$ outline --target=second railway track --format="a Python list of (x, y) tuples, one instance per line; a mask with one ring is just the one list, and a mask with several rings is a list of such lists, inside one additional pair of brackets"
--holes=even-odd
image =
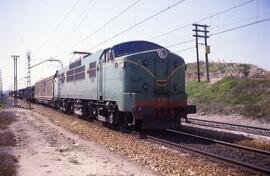
[(236, 167), (242, 168), (242, 170), (248, 171), (254, 174), (265, 175), (270, 175), (270, 152), (253, 148), (247, 147), (226, 142), (209, 138), (204, 137), (179, 131), (171, 130), (163, 130), (161, 131), (152, 131), (144, 132), (145, 137), (148, 139), (158, 143), (172, 146), (178, 148), (190, 151), (196, 153), (204, 155), (213, 159), (221, 161), (233, 166)]
[(229, 123), (215, 121), (205, 120), (193, 118), (188, 118), (188, 121), (184, 123), (191, 124), (215, 128), (230, 130), (235, 131), (258, 135), (270, 137), (270, 129), (266, 128), (263, 128), (259, 127), (242, 125)]

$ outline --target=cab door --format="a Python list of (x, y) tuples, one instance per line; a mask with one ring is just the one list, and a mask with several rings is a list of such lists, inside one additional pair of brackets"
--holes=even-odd
[(98, 80), (97, 87), (98, 85), (97, 94), (98, 100), (103, 100), (104, 88), (104, 68), (105, 56), (105, 52), (103, 52), (103, 54), (101, 56), (99, 60), (98, 67), (98, 77), (97, 82)]
[(106, 63), (111, 62), (109, 61), (113, 59), (112, 54), (112, 52), (110, 48), (105, 50), (104, 51), (99, 60), (99, 63), (98, 68), (99, 66), (98, 73), (98, 98), (99, 100), (103, 100), (105, 95), (104, 96), (105, 92), (105, 88), (106, 90), (105, 83), (105, 70), (104, 72), (105, 67), (104, 67)]

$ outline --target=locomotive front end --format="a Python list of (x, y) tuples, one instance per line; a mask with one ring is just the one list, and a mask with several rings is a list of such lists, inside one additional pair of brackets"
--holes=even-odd
[[(133, 42), (129, 47), (133, 48), (140, 47), (138, 52), (134, 52), (118, 60), (118, 63), (124, 70), (123, 88), (124, 86), (123, 104), (125, 111), (132, 112), (133, 122), (137, 125), (142, 125), (142, 128), (151, 129), (155, 129), (176, 128), (180, 126), (180, 118), (186, 118), (187, 114), (196, 112), (196, 107), (191, 105), (187, 105), (187, 96), (185, 92), (185, 63), (182, 58), (172, 53), (168, 50), (155, 44), (148, 42), (143, 42), (137, 43)], [(137, 44), (139, 46), (133, 46)]]

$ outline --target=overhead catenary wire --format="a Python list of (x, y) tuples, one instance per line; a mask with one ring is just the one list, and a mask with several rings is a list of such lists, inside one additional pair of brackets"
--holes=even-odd
[(255, 20), (258, 21), (258, 18), (264, 18), (269, 16), (270, 14), (270, 13), (267, 13), (263, 14), (259, 16), (255, 15), (257, 16), (253, 16), (251, 17), (245, 18), (235, 21), (228, 23), (224, 23), (218, 26), (215, 26), (214, 30), (215, 30), (219, 28), (223, 28), (227, 26), (231, 26), (235, 24), (238, 24), (244, 22), (251, 21)]
[[(253, 22), (242, 25), (228, 29), (213, 33), (208, 36), (213, 36), (223, 33), (231, 31), (242, 28), (246, 27), (260, 23), (265, 22), (270, 20), (270, 18), (267, 18)], [(167, 45), (167, 48), (171, 48), (181, 45), (195, 41), (195, 39), (191, 39), (189, 40), (183, 41), (169, 45), (168, 47)]]
[(189, 39), (191, 40), (182, 41), (171, 45), (167, 46), (167, 48), (171, 48), (177, 46), (188, 43), (195, 41), (195, 39)]
[[(209, 16), (204, 17), (194, 22), (197, 23), (198, 23), (208, 19), (210, 19), (217, 16), (225, 13), (238, 8), (250, 3), (254, 1), (255, 0), (250, 0), (245, 2), (234, 6), (221, 11), (216, 13)], [(190, 26), (194, 23), (189, 23), (191, 24), (182, 25), (184, 26), (178, 27), (176, 28), (166, 32), (153, 37), (148, 40), (153, 40), (169, 34), (180, 30)]]
[(56, 26), (53, 31), (49, 34), (48, 38), (40, 45), (36, 51), (37, 52), (43, 47), (45, 46), (47, 42), (51, 39), (56, 32), (62, 25), (68, 17), (78, 5), (81, 0), (77, 0), (70, 10), (69, 10), (63, 18)]
[[(102, 26), (92, 33), (91, 33), (83, 39), (71, 47), (72, 50), (75, 46), (77, 46), (98, 32), (103, 28), (121, 15), (126, 11), (132, 7), (137, 3), (141, 0), (139, 0), (135, 2), (130, 6), (121, 12), (106, 23), (102, 25)], [(255, 0), (250, 0), (245, 2), (234, 6), (221, 11), (206, 17), (200, 19), (195, 22), (200, 22), (214, 17), (220, 15), (237, 8), (241, 7), (254, 1)], [(144, 20), (142, 20), (142, 21), (124, 30), (109, 38), (101, 42), (92, 48), (90, 49), (93, 49), (110, 40), (124, 33), (140, 24), (142, 22), (142, 24)], [(158, 38), (161, 36), (166, 35), (173, 32), (189, 26), (193, 24), (191, 23), (178, 28), (172, 30), (168, 32), (162, 34), (158, 36), (157, 36), (150, 39)], [(189, 40), (181, 42), (168, 46), (169, 47), (174, 47), (182, 44), (189, 43), (194, 41), (194, 38), (193, 40)], [(176, 4), (177, 6), (181, 1), (169, 6), (168, 6), (167, 10), (169, 9)], [(64, 52), (62, 53), (66, 53), (71, 50), (70, 49)], [(58, 55), (54, 57), (57, 57), (61, 54), (58, 54)]]
[(195, 46), (191, 47), (190, 47), (179, 50), (173, 51), (176, 53), (177, 53), (189, 50), (196, 48)]
[[(222, 27), (223, 29), (225, 26), (229, 26), (240, 23), (240, 22), (244, 22), (249, 21), (256, 19), (254, 20), (259, 20), (256, 18), (260, 17), (258, 18), (268, 17), (270, 14), (270, 13), (266, 13), (264, 14), (259, 16), (255, 15), (257, 16), (251, 16), (253, 17), (246, 18), (232, 22), (224, 24), (217, 26), (216, 26), (213, 28), (215, 29), (211, 28), (211, 31), (214, 30), (215, 30)], [(175, 38), (171, 39), (169, 39), (157, 41), (157, 43), (161, 42), (165, 42), (171, 40), (175, 40)], [(185, 34), (187, 35), (183, 35), (182, 37), (190, 36), (190, 34)]]
[[(81, 40), (73, 45), (70, 49), (63, 52), (64, 53), (68, 52), (72, 49), (85, 41), (91, 37), (95, 34), (97, 33), (104, 28), (109, 24), (118, 18), (130, 9), (140, 2), (142, 0), (136, 0), (136, 1), (126, 8), (119, 13), (115, 16), (102, 25), (96, 30), (93, 32), (92, 32), (85, 37)], [(61, 53), (62, 54), (61, 52), (60, 54), (56, 54), (58, 55), (54, 57), (58, 57)]]
[[(250, 3), (251, 2), (255, 0), (251, 0), (249, 1), (248, 1), (244, 3), (242, 3), (227, 9), (220, 12), (214, 14), (207, 17), (205, 17), (199, 20), (200, 22), (200, 20), (204, 20), (211, 17), (215, 17), (214, 16), (222, 14), (231, 10), (245, 5), (246, 4)], [(166, 47), (170, 48), (181, 45), (187, 43), (193, 42), (195, 40), (193, 39), (191, 40), (189, 40), (181, 42), (171, 45), (170, 45)], [(102, 29), (103, 26), (105, 26), (111, 22), (115, 17), (113, 18), (109, 21), (103, 25), (97, 30), (94, 32), (97, 32)], [(118, 36), (118, 34), (120, 35), (122, 35), (118, 33), (110, 38), (109, 39), (111, 39), (117, 36)], [(108, 41), (108, 39), (104, 41), (100, 43), (99, 44), (99, 45), (104, 43), (104, 42)], [(229, 31), (232, 30), (236, 30), (234, 29), (228, 29)], [(90, 37), (93, 33), (90, 33), (92, 34), (89, 34)], [(121, 32), (119, 33), (125, 32), (125, 30)], [(81, 42), (85, 40), (87, 39), (83, 39)], [(124, 11), (122, 11), (119, 15), (123, 12)], [(250, 25), (252, 24), (248, 24), (248, 26)], [(212, 36), (215, 34), (210, 35)], [(136, 0), (135, 4), (137, 2)], [(97, 46), (98, 45), (94, 46), (97, 47)], [(132, 27), (135, 25), (131, 26)], [(256, 23), (255, 21), (254, 23)], [(244, 24), (243, 26), (245, 26)], [(225, 32), (224, 30), (223, 32)]]
[[(65, 43), (72, 38), (74, 34), (78, 29), (82, 23), (86, 18), (97, 2), (99, 0), (95, 0), (93, 4), (92, 1), (93, 0), (89, 0), (86, 6), (82, 12), (77, 19), (76, 19), (70, 32), (66, 34), (64, 38), (57, 48), (58, 48), (57, 51), (60, 50), (61, 46), (65, 45), (63, 44)], [(92, 2), (92, 6), (91, 4)]]
[(232, 28), (217, 32), (209, 35), (209, 36), (213, 36), (228, 32), (242, 28), (243, 28), (257, 24), (265, 22), (270, 21), (270, 18), (265, 18), (267, 19), (258, 20), (257, 22), (257, 20), (254, 22), (253, 22), (246, 24), (242, 25)]
[(169, 6), (168, 7), (163, 9), (148, 17), (133, 25), (112, 36), (104, 40), (91, 48), (90, 50), (94, 49), (103, 44), (106, 42), (107, 42), (121, 35), (138, 26), (142, 24), (159, 15), (179, 5), (185, 1), (187, 0), (181, 0)]
[[(257, 24), (265, 22), (270, 21), (270, 18), (264, 18), (266, 19), (257, 20), (254, 22), (249, 23), (235, 27), (228, 29), (224, 30), (214, 33), (213, 33), (209, 35), (210, 37), (213, 36), (219, 35), (224, 33), (232, 31), (243, 28), (251, 26)], [(181, 45), (182, 44), (188, 43), (192, 41), (194, 41), (194, 39), (192, 40), (190, 40), (182, 42), (177, 43), (170, 46), (167, 47), (169, 48)], [(192, 49), (196, 47), (189, 47), (191, 48), (186, 48), (181, 50), (173, 51), (175, 52), (179, 53), (179, 52)]]
[(74, 30), (73, 30), (71, 35), (74, 34), (79, 27), (86, 18), (91, 11), (94, 7), (98, 1), (99, 0), (95, 0), (93, 4), (91, 6), (86, 13), (83, 18), (82, 17), (79, 23)]

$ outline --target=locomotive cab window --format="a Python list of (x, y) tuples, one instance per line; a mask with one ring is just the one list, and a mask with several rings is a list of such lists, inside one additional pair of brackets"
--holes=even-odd
[(111, 49), (109, 49), (105, 51), (105, 55), (106, 61), (107, 62), (111, 61), (113, 59), (112, 54), (112, 53)]
[(136, 53), (151, 50), (156, 50), (164, 47), (161, 46), (150, 42), (144, 41), (133, 41), (131, 42), (127, 42), (120, 44), (116, 45), (112, 48), (114, 55), (114, 57), (120, 57), (122, 56)]
[(105, 56), (105, 52), (103, 52), (99, 59), (99, 63), (104, 63), (106, 59)]
[(108, 49), (104, 51), (100, 58), (100, 63), (106, 63), (112, 60), (113, 60), (112, 50), (110, 49)]

